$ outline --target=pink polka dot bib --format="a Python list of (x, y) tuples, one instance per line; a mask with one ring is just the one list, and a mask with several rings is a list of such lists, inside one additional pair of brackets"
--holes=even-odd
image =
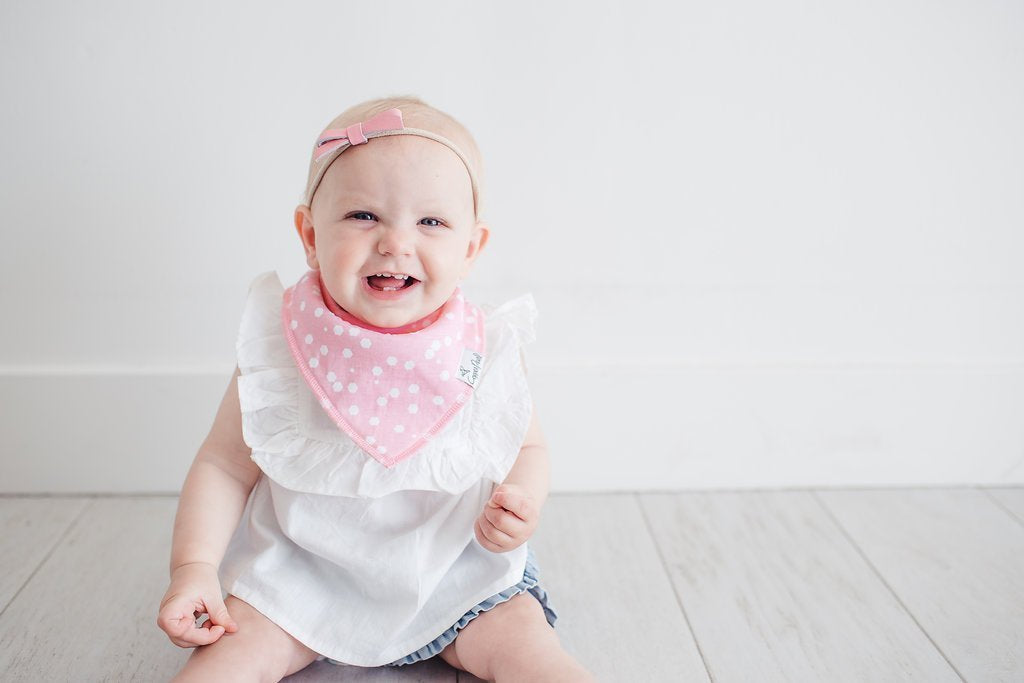
[(282, 320), (285, 336), (298, 369), (328, 415), (362, 450), (388, 468), (414, 455), (466, 404), (479, 379), (482, 366), (485, 341), (483, 312), (466, 300), (458, 288), (436, 314), (396, 330), (383, 330), (363, 323), (339, 308), (322, 287), (319, 271), (311, 270), (283, 293)]

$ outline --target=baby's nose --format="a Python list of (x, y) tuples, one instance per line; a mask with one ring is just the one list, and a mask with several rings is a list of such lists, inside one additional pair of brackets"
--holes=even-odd
[(398, 228), (382, 228), (378, 244), (378, 250), (381, 255), (406, 255), (412, 253), (412, 248), (414, 237), (409, 231)]

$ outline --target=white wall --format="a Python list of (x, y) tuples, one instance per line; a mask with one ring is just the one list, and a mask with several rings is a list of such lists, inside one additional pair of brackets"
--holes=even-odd
[(466, 290), (481, 302), (533, 291), (541, 309), (540, 336), (529, 356), (538, 409), (552, 445), (554, 491), (1024, 481), (1024, 5), (986, 0), (933, 3), (691, 2), (490, 3), (486, 2), (78, 3), (65, 0), (0, 4), (3, 150), (0, 183), (3, 334), (0, 338), (0, 491), (176, 491), (210, 423), (233, 366), (234, 338), (247, 286), (254, 274), (275, 268), (288, 285), (305, 269), (290, 217), (303, 189), (310, 144), (341, 109), (369, 97), (413, 93), (457, 116), (473, 130), (485, 155), (492, 240)]

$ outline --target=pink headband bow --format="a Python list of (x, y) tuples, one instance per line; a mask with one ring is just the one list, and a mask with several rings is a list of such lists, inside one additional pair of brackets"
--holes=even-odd
[(400, 109), (394, 108), (377, 114), (364, 122), (357, 122), (343, 129), (329, 129), (324, 131), (317, 141), (316, 161), (320, 161), (322, 157), (346, 143), (350, 145), (356, 145), (366, 143), (368, 139), (365, 134), (390, 130), (399, 130), (404, 128)]
[(476, 176), (465, 154), (451, 141), (444, 137), (430, 131), (404, 126), (401, 111), (397, 108), (392, 108), (374, 115), (365, 121), (352, 124), (345, 128), (325, 130), (316, 141), (313, 164), (321, 166), (310, 179), (305, 197), (305, 203), (309, 205), (315, 192), (331, 162), (352, 145), (365, 144), (370, 138), (401, 134), (411, 134), (429, 138), (447, 146), (460, 157), (470, 175), (475, 211), (478, 203), (478, 185)]

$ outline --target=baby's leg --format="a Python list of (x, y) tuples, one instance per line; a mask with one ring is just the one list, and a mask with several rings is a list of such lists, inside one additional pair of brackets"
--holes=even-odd
[(595, 678), (562, 648), (553, 628), (548, 624), (539, 601), (529, 593), (520, 593), (476, 617), (459, 631), (454, 642), (439, 654), (444, 655), (454, 645), (456, 655), (443, 658), (450, 663), (458, 662), (457, 666), (485, 680), (501, 683), (505, 681), (558, 682), (562, 683), (593, 682)]
[(284, 677), (304, 668), (315, 660), (318, 655), (295, 639), (246, 602), (230, 594), (224, 601), (228, 611), (239, 627), (235, 633), (226, 633), (213, 643), (195, 648), (182, 671), (173, 679), (174, 683), (197, 681), (205, 683), (211, 681), (267, 681), (275, 683)]

